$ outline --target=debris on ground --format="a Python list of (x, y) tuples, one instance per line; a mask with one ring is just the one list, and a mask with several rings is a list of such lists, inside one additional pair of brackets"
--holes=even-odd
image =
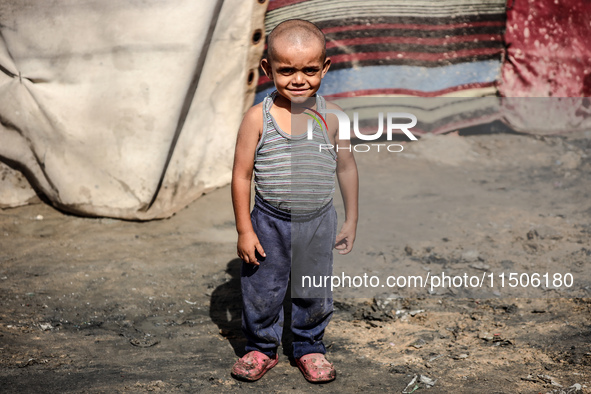
[(412, 380), (408, 383), (406, 387), (402, 392), (402, 394), (410, 394), (421, 388), (430, 388), (434, 386), (437, 380), (438, 379), (432, 379), (424, 375), (415, 375)]
[(545, 393), (547, 394), (574, 394), (579, 392), (583, 392), (583, 387), (587, 387), (577, 383), (576, 383), (571, 386), (565, 389), (555, 389), (550, 392)]
[(382, 295), (374, 297), (372, 304), (368, 307), (361, 308), (354, 313), (354, 317), (361, 320), (364, 320), (370, 324), (373, 322), (382, 322), (394, 320), (400, 317), (400, 312), (402, 297), (392, 294), (388, 295)]
[(543, 374), (538, 374), (537, 377), (541, 380), (546, 383), (552, 384), (553, 386), (562, 387), (562, 385), (555, 381), (551, 376)]

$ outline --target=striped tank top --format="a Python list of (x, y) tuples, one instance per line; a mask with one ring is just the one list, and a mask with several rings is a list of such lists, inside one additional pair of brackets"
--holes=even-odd
[[(301, 213), (308, 213), (316, 211), (331, 202), (335, 190), (336, 154), (334, 150), (325, 146), (320, 150), (320, 144), (331, 144), (326, 130), (314, 121), (313, 139), (309, 140), (306, 133), (293, 136), (284, 132), (278, 125), (270, 113), (270, 109), (277, 94), (276, 90), (264, 99), (263, 106), (264, 124), (261, 138), (256, 148), (254, 164), (254, 175), (255, 193), (265, 201), (276, 208), (286, 212)], [(317, 94), (316, 99), (316, 109), (321, 112), (325, 107), (325, 100)]]

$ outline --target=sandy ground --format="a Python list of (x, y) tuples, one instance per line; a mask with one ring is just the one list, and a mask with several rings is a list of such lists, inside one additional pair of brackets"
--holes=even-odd
[[(253, 392), (386, 392), (479, 393), (556, 393), (591, 392), (591, 315), (589, 264), (591, 260), (591, 136), (589, 132), (550, 137), (504, 134), (432, 137), (406, 144), (402, 154), (357, 154), (361, 180), (361, 200), (358, 238), (352, 255), (335, 258), (335, 272), (379, 277), (383, 281), (388, 275), (464, 275), (496, 279), (476, 288), (446, 286), (437, 288), (342, 288), (335, 290), (336, 311), (326, 334), (328, 358), (336, 364), (338, 380), (322, 386), (307, 383), (289, 358), (289, 345), (282, 349), (280, 363), (257, 383), (236, 382), (228, 372), (244, 346), (240, 331), (239, 261), (235, 257), (235, 231), (228, 187), (206, 195), (170, 219), (143, 223), (74, 217), (40, 204), (0, 211), (0, 391), (10, 393), (75, 392), (235, 392), (241, 389)], [(544, 274), (551, 273), (549, 283), (509, 288), (510, 273)], [(555, 273), (572, 275), (572, 286), (552, 281)], [(336, 202), (342, 220), (342, 203)], [(418, 383), (407, 386), (416, 376)]]

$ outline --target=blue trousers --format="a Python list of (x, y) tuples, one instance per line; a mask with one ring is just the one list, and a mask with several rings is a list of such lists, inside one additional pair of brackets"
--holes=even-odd
[[(243, 263), (241, 271), (241, 287), (243, 303), (242, 328), (247, 340), (246, 351), (257, 350), (271, 357), (274, 356), (281, 341), (284, 318), (283, 303), (288, 287), (291, 273), (293, 283), (302, 279), (294, 277), (294, 271), (311, 275), (332, 275), (332, 250), (336, 239), (337, 223), (336, 212), (331, 202), (313, 214), (290, 214), (275, 208), (256, 196), (251, 218), (254, 229), (266, 254), (265, 258), (257, 254), (259, 266)], [(331, 318), (333, 311), (333, 301), (330, 292), (325, 288), (319, 293), (317, 288), (310, 294), (314, 297), (306, 297), (306, 289), (298, 289), (292, 298), (291, 330), (293, 334), (293, 357), (298, 358), (310, 353), (325, 353), (326, 349), (322, 341), (325, 329)]]

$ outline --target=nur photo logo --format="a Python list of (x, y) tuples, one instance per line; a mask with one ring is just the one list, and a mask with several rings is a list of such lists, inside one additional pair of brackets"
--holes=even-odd
[[(326, 120), (326, 114), (334, 114), (337, 118), (339, 126), (338, 135), (340, 140), (351, 140), (351, 122), (353, 125), (353, 132), (356, 138), (363, 141), (375, 141), (381, 139), (384, 133), (384, 112), (378, 113), (378, 128), (376, 132), (372, 134), (362, 133), (359, 126), (359, 112), (353, 112), (353, 123), (345, 112), (334, 109), (324, 109), (321, 113), (311, 108), (305, 107), (312, 113), (303, 112), (312, 118), (308, 120), (307, 127), (307, 139), (312, 141), (313, 137), (314, 121), (318, 124), (321, 129), (329, 130)], [(400, 112), (388, 112), (385, 117), (386, 119), (386, 140), (391, 142), (394, 131), (401, 131), (412, 141), (418, 140), (409, 129), (413, 128), (417, 124), (417, 120), (416, 116), (410, 113)], [(379, 152), (381, 147), (390, 152), (402, 152), (403, 146), (399, 144), (382, 144), (374, 143), (372, 144), (359, 144), (352, 146), (344, 147), (334, 146), (330, 144), (319, 144), (319, 150), (326, 149), (334, 149), (338, 152), (339, 149), (353, 150), (356, 152), (368, 152), (374, 147)], [(407, 120), (407, 122), (399, 122), (402, 120)]]

